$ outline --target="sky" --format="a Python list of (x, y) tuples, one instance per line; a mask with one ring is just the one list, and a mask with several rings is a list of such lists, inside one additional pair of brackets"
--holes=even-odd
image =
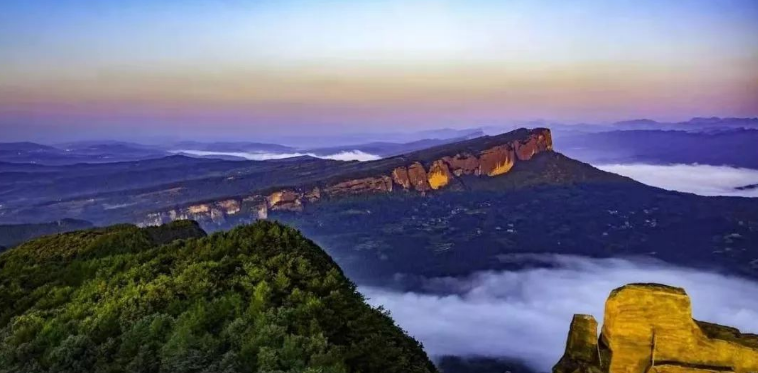
[(505, 124), (515, 121), (606, 122), (635, 118), (682, 120), (697, 116), (758, 116), (758, 2), (753, 0), (715, 0), (521, 1), (517, 0), (419, 1), (291, 1), (187, 1), (5, 0), (0, 3), (0, 139), (49, 141), (78, 138), (161, 138), (255, 139), (289, 135), (389, 131)]

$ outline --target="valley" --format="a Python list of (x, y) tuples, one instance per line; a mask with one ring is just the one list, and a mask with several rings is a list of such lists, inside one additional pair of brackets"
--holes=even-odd
[[(394, 301), (397, 296), (411, 296), (420, 299), (459, 299), (465, 303), (478, 276), (521, 276), (532, 271), (562, 271), (570, 261), (614, 260), (649, 261), (649, 267), (668, 266), (758, 280), (758, 199), (734, 197), (707, 197), (659, 189), (567, 157), (554, 148), (552, 132), (544, 127), (451, 142), (373, 161), (361, 162), (302, 157), (260, 161), (198, 158), (179, 155), (129, 162), (66, 165), (0, 164), (0, 222), (28, 221), (33, 224), (0, 226), (11, 252), (23, 241), (41, 235), (117, 223), (137, 224), (152, 233), (177, 223), (195, 221), (205, 232), (221, 234), (260, 221), (275, 221), (294, 228), (318, 244), (366, 295), (383, 299), (399, 313), (399, 322), (429, 342), (435, 364), (446, 372), (493, 371), (537, 372), (548, 368), (543, 362), (556, 359), (557, 346), (536, 354), (507, 344), (500, 349), (478, 348), (480, 356), (459, 348), (442, 348), (420, 322), (408, 323), (409, 314)], [(537, 338), (524, 331), (515, 331), (506, 323), (507, 332)], [(46, 223), (69, 217), (84, 219)], [(166, 240), (182, 237), (171, 234)]]
[(302, 1), (4, 0), (0, 2), (0, 373), (758, 373), (758, 0), (515, 1), (415, 0)]

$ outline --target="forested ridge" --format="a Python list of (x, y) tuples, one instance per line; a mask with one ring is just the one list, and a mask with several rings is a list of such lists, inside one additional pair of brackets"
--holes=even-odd
[(3, 251), (3, 247), (8, 248), (31, 239), (46, 235), (84, 229), (91, 228), (92, 224), (88, 221), (72, 219), (64, 219), (52, 222), (35, 224), (12, 224), (0, 225), (0, 251)]
[(61, 234), (30, 241), (0, 255), (0, 372), (432, 372), (436, 371), (418, 342), (404, 334), (384, 311), (371, 308), (329, 256), (297, 231), (280, 224), (264, 221), (207, 236), (194, 223), (184, 221), (157, 228), (141, 228), (125, 225)]

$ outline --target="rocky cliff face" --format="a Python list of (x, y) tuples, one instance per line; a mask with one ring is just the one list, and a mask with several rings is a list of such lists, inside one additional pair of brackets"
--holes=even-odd
[(537, 129), (513, 131), (519, 136), (498, 142), (498, 137), (486, 138), (485, 145), (481, 149), (469, 146), (451, 154), (444, 154), (434, 159), (415, 159), (413, 154), (386, 160), (376, 161), (376, 168), (368, 161), (366, 168), (375, 171), (375, 175), (352, 178), (348, 175), (341, 179), (326, 181), (317, 185), (311, 185), (281, 189), (270, 192), (197, 204), (149, 214), (140, 224), (145, 225), (156, 225), (176, 220), (189, 219), (205, 222), (222, 222), (228, 217), (233, 216), (253, 220), (266, 218), (269, 211), (283, 210), (290, 211), (300, 211), (308, 204), (317, 202), (324, 199), (355, 195), (375, 193), (408, 192), (424, 194), (441, 189), (460, 187), (463, 183), (461, 178), (469, 176), (482, 177), (493, 177), (507, 174), (516, 162), (529, 161), (535, 154), (552, 150), (551, 130), (541, 128)]
[(632, 284), (614, 290), (607, 301), (601, 335), (597, 338), (597, 324), (592, 316), (576, 314), (570, 328), (565, 354), (553, 369), (553, 373), (586, 372), (633, 373), (646, 372), (665, 373), (730, 372), (745, 373), (758, 371), (758, 335), (744, 334), (735, 329), (692, 319), (690, 299), (683, 289), (655, 284)]

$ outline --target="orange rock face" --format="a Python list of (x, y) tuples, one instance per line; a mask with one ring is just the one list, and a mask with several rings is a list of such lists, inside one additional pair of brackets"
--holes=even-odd
[(203, 204), (199, 205), (190, 206), (187, 211), (191, 214), (199, 214), (206, 213), (210, 211), (210, 207), (206, 204)]
[(452, 157), (444, 157), (443, 160), (448, 164), (450, 169), (454, 175), (458, 176), (475, 174), (478, 175), (479, 167), (480, 163), (478, 158), (470, 154), (458, 154)]
[(379, 177), (372, 177), (346, 181), (335, 184), (329, 187), (325, 188), (324, 192), (331, 196), (337, 196), (351, 194), (371, 193), (380, 192), (391, 192), (393, 189), (393, 182), (391, 177), (387, 176), (381, 176)]
[(227, 200), (225, 200), (221, 201), (216, 204), (223, 213), (231, 215), (240, 212), (240, 204), (237, 200), (231, 199)]
[(408, 167), (408, 174), (410, 183), (413, 188), (417, 191), (422, 192), (429, 191), (431, 188), (429, 184), (427, 174), (422, 164), (418, 162), (415, 162)]
[(495, 176), (501, 175), (507, 173), (514, 166), (514, 152), (509, 145), (500, 145), (486, 150), (481, 154), (480, 159), (479, 173), (482, 175)]
[(269, 209), (274, 210), (281, 210), (298, 211), (302, 210), (302, 206), (301, 195), (291, 190), (284, 190), (272, 193), (268, 198), (268, 205)]
[(542, 130), (535, 133), (527, 139), (522, 141), (514, 141), (512, 145), (519, 160), (530, 160), (535, 154), (543, 151), (552, 150), (552, 138), (549, 130)]
[(552, 139), (549, 129), (535, 129), (530, 131), (519, 130), (526, 135), (516, 140), (510, 137), (498, 143), (489, 138), (490, 147), (477, 152), (466, 147), (459, 153), (442, 156), (435, 160), (425, 160), (429, 166), (428, 170), (421, 162), (417, 161), (394, 168), (391, 172), (384, 171), (372, 176), (340, 181), (326, 185), (313, 185), (290, 189), (283, 189), (265, 196), (254, 195), (239, 199), (232, 198), (208, 203), (196, 204), (174, 210), (150, 213), (142, 224), (158, 224), (168, 221), (185, 219), (208, 220), (223, 222), (227, 216), (238, 215), (244, 218), (261, 219), (267, 218), (269, 212), (277, 210), (300, 211), (306, 204), (319, 202), (323, 197), (334, 197), (366, 193), (387, 193), (398, 189), (423, 193), (431, 191), (464, 186), (461, 176), (491, 177), (508, 174), (517, 162), (530, 160), (536, 153), (552, 150)]
[(410, 177), (409, 179), (408, 169), (405, 167), (398, 167), (392, 171), (392, 178), (395, 183), (401, 186), (405, 189), (409, 189), (411, 186)]
[(443, 160), (438, 160), (433, 163), (430, 168), (428, 175), (428, 183), (431, 189), (435, 190), (443, 187), (449, 184), (453, 178), (453, 176), (448, 167), (447, 163)]
[(515, 148), (515, 152), (519, 160), (527, 160), (531, 159), (533, 155), (537, 152), (537, 142), (535, 138), (530, 138), (529, 140), (523, 143), (521, 142), (514, 142)]

